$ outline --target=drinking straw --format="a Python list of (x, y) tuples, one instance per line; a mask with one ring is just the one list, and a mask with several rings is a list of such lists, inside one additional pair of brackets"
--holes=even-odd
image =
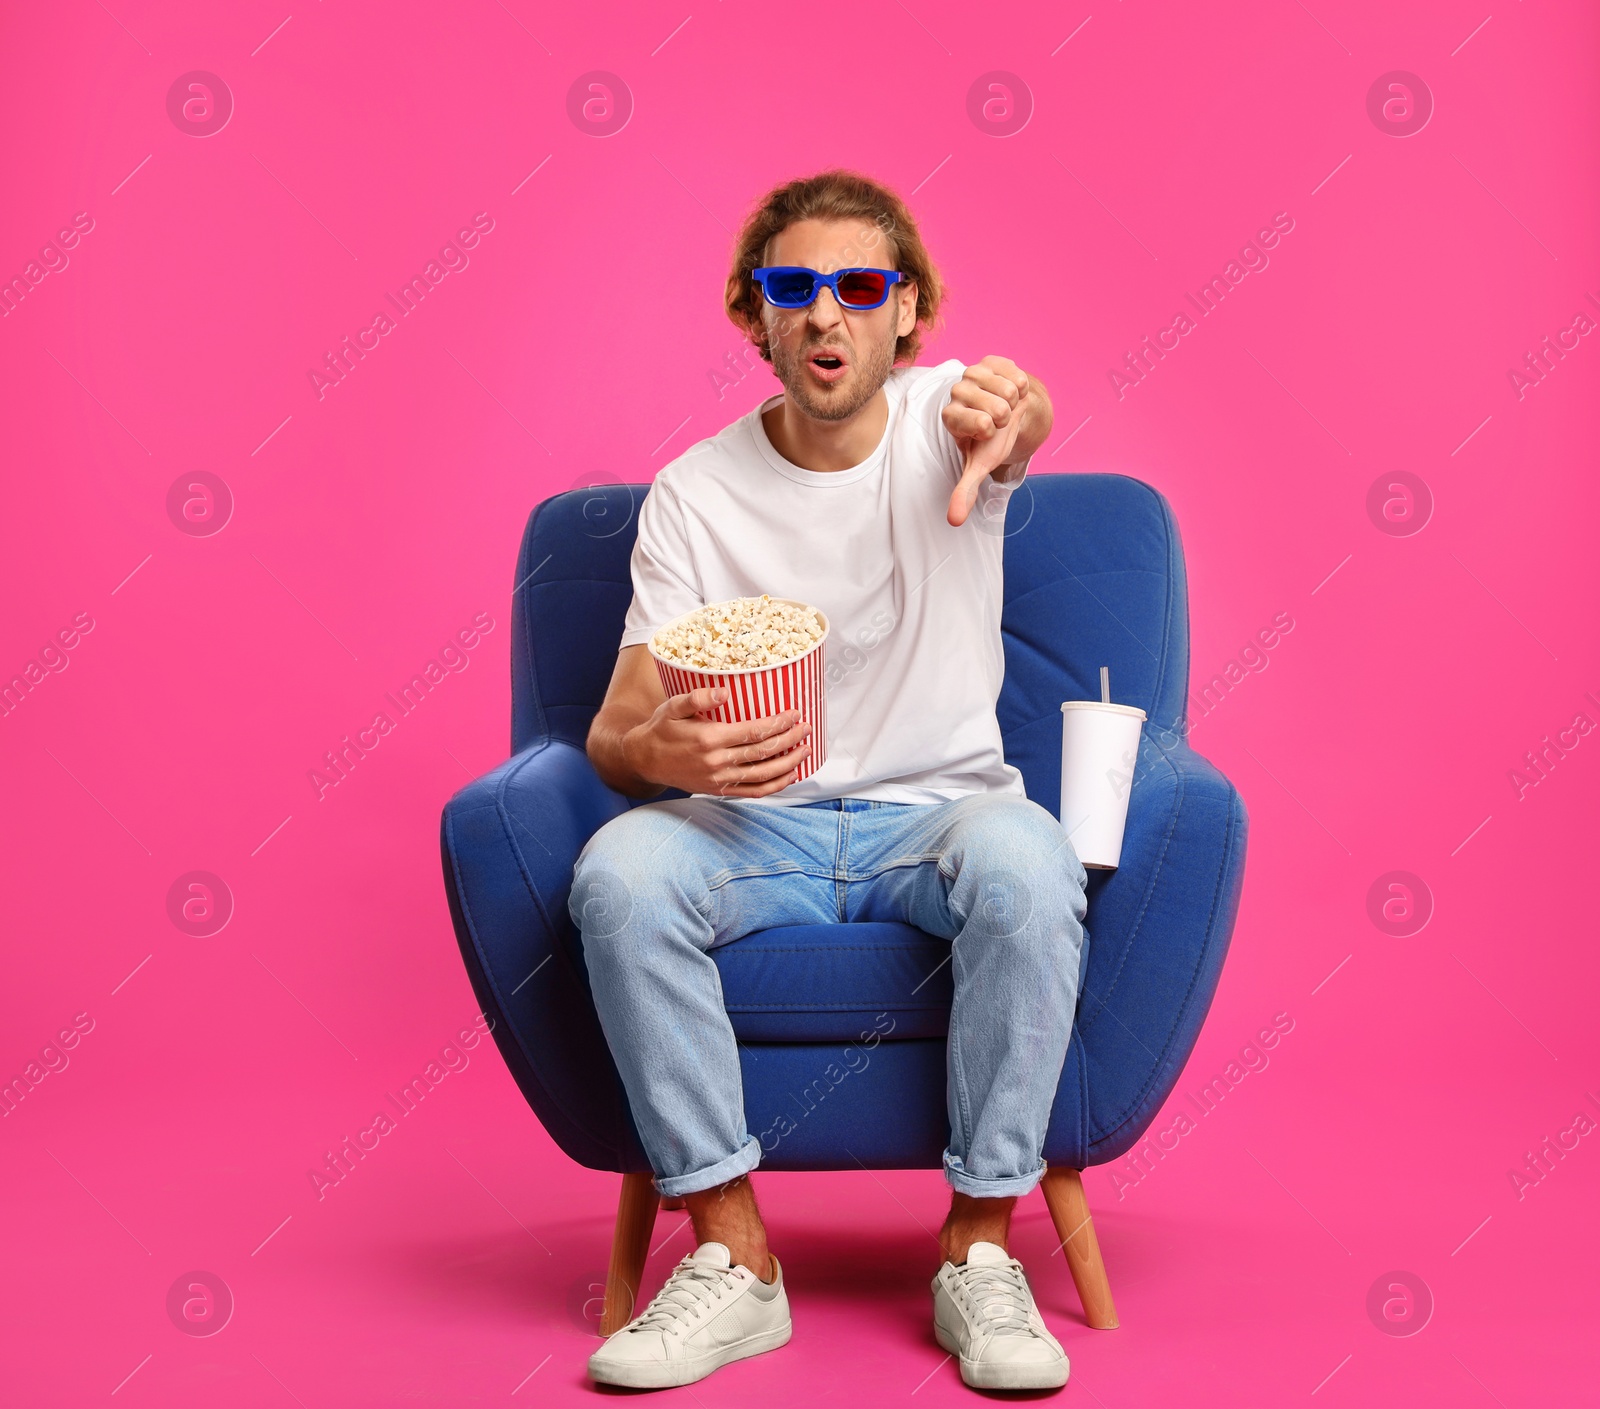
[(1103, 665), (1100, 669), (1101, 697), (1101, 703), (1110, 704), (1109, 668)]

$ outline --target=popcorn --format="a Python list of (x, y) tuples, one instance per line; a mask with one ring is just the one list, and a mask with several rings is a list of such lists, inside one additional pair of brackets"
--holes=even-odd
[(759, 597), (743, 597), (702, 607), (659, 631), (651, 641), (652, 650), (672, 664), (682, 667), (712, 670), (755, 670), (778, 665), (803, 655), (825, 635), (819, 614), (810, 607), (775, 600), (765, 593)]

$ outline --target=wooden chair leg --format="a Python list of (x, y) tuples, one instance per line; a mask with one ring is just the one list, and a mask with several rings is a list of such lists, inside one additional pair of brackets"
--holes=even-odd
[(632, 1319), (660, 1199), (649, 1174), (628, 1173), (623, 1176), (605, 1291), (605, 1300), (600, 1329), (602, 1336), (610, 1336)]
[(1095, 1329), (1113, 1329), (1119, 1325), (1104, 1264), (1079, 1171), (1064, 1167), (1047, 1168), (1041, 1182), (1041, 1187), (1089, 1324)]

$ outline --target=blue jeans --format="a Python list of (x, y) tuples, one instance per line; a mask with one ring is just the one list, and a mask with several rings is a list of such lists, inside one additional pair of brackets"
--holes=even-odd
[(598, 829), (578, 858), (568, 910), (581, 936), (593, 997), (661, 1194), (680, 1195), (718, 1186), (757, 1167), (762, 1145), (746, 1128), (737, 1045), (710, 950), (759, 930), (788, 925), (901, 920), (952, 943), (953, 1003), (948, 1030), (946, 1179), (955, 1190), (974, 1196), (1016, 1196), (1031, 1191), (1043, 1172), (1043, 1143), (1076, 1008), (1084, 934), (1086, 875), (1064, 830), (1048, 810), (1016, 794), (976, 793), (931, 806), (846, 798), (789, 807), (701, 795), (640, 805)]

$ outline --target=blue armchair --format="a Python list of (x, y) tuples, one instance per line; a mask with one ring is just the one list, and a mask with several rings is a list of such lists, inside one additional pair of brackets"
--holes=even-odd
[[(1116, 699), (1147, 711), (1120, 868), (1089, 873), (1086, 958), (1078, 1009), (1046, 1139), (1043, 1189), (1091, 1326), (1118, 1324), (1079, 1172), (1131, 1149), (1170, 1093), (1211, 1004), (1238, 910), (1248, 829), (1244, 803), (1226, 778), (1187, 746), (1184, 722), (1189, 660), (1186, 578), (1177, 528), (1168, 502), (1146, 484), (1120, 475), (1034, 475), (1011, 500), (1005, 525), (1003, 633), (1007, 669), (997, 711), (1008, 759), (1022, 771), (1029, 797), (1058, 813), (1061, 701), (1098, 697), (1098, 667), (1109, 664)], [(512, 1074), (553, 1139), (579, 1164), (624, 1174), (602, 1328), (607, 1334), (630, 1318), (659, 1199), (588, 990), (582, 948), (566, 910), (576, 856), (597, 828), (639, 802), (603, 785), (585, 755), (586, 734), (608, 686), (631, 593), (629, 560), (646, 485), (608, 484), (552, 496), (531, 513), (520, 548), (513, 597), (511, 758), (452, 797), (442, 813), (441, 852), (449, 909), (471, 983)], [(945, 1042), (950, 1001), (949, 944), (900, 922), (772, 928), (713, 951), (741, 1052), (747, 1128), (762, 1139), (764, 1170), (939, 1168), (947, 1137)]]

